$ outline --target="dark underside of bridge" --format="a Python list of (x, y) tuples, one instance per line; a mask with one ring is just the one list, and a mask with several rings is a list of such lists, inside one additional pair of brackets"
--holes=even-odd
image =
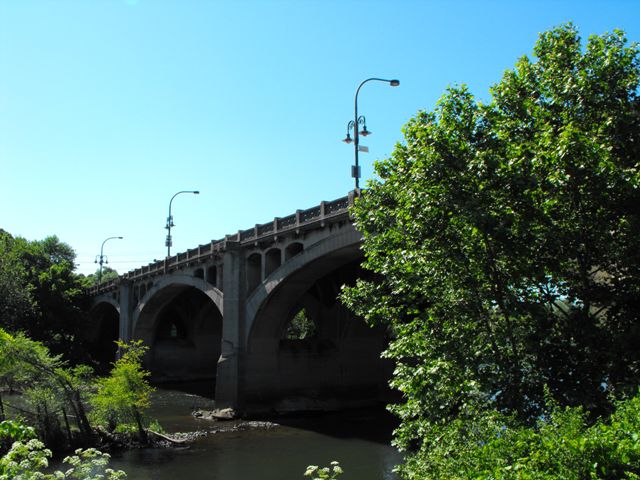
[(85, 339), (90, 358), (97, 373), (102, 374), (107, 374), (116, 358), (117, 347), (116, 342), (119, 337), (119, 318), (118, 311), (111, 305), (107, 303), (102, 303), (92, 310), (91, 317), (93, 328), (86, 329), (86, 337)]
[[(248, 350), (240, 375), (244, 397), (243, 402), (246, 409), (253, 411), (270, 408), (279, 412), (336, 409), (387, 402), (389, 398), (388, 382), (392, 372), (392, 364), (379, 358), (387, 342), (384, 329), (368, 327), (362, 319), (356, 317), (338, 300), (343, 285), (354, 285), (357, 279), (365, 277), (359, 256), (349, 251), (339, 251), (291, 275), (265, 301), (258, 312), (249, 335)], [(292, 327), (292, 323), (303, 317), (310, 326), (297, 337), (301, 329)]]

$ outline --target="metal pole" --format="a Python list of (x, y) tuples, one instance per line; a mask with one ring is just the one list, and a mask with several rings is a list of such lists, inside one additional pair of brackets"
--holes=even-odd
[(199, 194), (199, 191), (179, 191), (173, 195), (169, 203), (169, 212), (167, 220), (167, 224), (165, 228), (169, 231), (166, 238), (167, 254), (167, 258), (171, 257), (170, 256), (170, 249), (172, 245), (171, 228), (174, 226), (171, 212), (172, 202), (174, 198), (180, 194), (186, 193)]
[(100, 254), (99, 259), (99, 266), (98, 281), (98, 285), (101, 281), (102, 273), (102, 269), (104, 261), (104, 256), (103, 252), (105, 243), (109, 240), (114, 239), (123, 239), (123, 237), (121, 236), (117, 236), (113, 237), (109, 237), (102, 242)]
[(393, 79), (392, 80), (373, 77), (361, 82), (356, 91), (354, 105), (354, 140), (355, 162), (353, 175), (355, 178), (355, 187), (356, 191), (359, 190), (359, 179), (360, 175), (359, 158), (359, 142), (358, 119), (358, 95), (360, 90), (364, 84), (370, 81), (378, 81), (388, 83), (392, 86), (397, 86), (400, 84), (399, 80)]

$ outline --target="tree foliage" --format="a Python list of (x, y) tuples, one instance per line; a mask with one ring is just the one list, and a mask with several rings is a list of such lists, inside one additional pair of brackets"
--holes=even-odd
[(90, 388), (92, 369), (82, 365), (70, 367), (60, 356), (52, 356), (47, 348), (39, 342), (33, 341), (21, 333), (11, 335), (0, 328), (0, 386), (6, 386), (24, 393), (26, 406), (20, 410), (21, 415), (28, 417), (35, 426), (41, 438), (48, 444), (74, 444), (69, 417), (74, 418), (81, 443), (89, 441), (93, 432), (86, 414), (87, 395)]
[(120, 424), (133, 424), (137, 427), (140, 438), (146, 440), (146, 434), (144, 428), (143, 413), (150, 405), (150, 396), (153, 391), (148, 382), (149, 373), (142, 368), (142, 359), (147, 348), (143, 346), (141, 341), (135, 341), (128, 344), (119, 342), (120, 356), (116, 361), (108, 377), (97, 379), (97, 393), (92, 396), (93, 416), (99, 422), (107, 425), (112, 431)]
[(421, 112), (404, 127), (405, 143), (397, 145), (392, 157), (375, 165), (381, 180), (373, 181), (354, 207), (355, 222), (364, 236), (365, 267), (379, 275), (375, 281), (362, 281), (344, 293), (345, 303), (371, 323), (390, 324), (395, 336), (385, 354), (397, 363), (392, 385), (403, 393), (403, 403), (392, 407), (402, 421), (395, 440), (401, 448), (416, 450), (438, 437), (441, 426), (476, 418), (479, 411), (496, 412), (533, 425), (544, 411), (545, 385), (559, 406), (580, 405), (596, 416), (612, 411), (611, 398), (635, 392), (640, 381), (640, 213), (640, 100), (638, 94), (640, 66), (638, 45), (629, 45), (622, 32), (590, 37), (584, 48), (576, 29), (570, 23), (540, 35), (534, 49), (535, 60), (524, 56), (492, 89), (490, 103), (478, 103), (465, 86), (449, 88), (432, 112)]
[(5, 327), (10, 325), (15, 319), (24, 318), (34, 310), (32, 292), (26, 287), (26, 272), (17, 249), (13, 238), (7, 233), (0, 229), (0, 291), (3, 293), (0, 297), (0, 320)]
[(19, 441), (27, 441), (36, 437), (35, 429), (17, 420), (4, 420), (0, 422), (0, 456), (4, 456), (10, 449), (14, 442)]
[(568, 480), (601, 479), (612, 480), (640, 478), (640, 394), (630, 399), (616, 404), (617, 408), (609, 419), (593, 422), (581, 407), (562, 407), (550, 404), (548, 414), (539, 418), (534, 426), (525, 426), (511, 418), (494, 411), (484, 411), (474, 419), (473, 423), (457, 420), (438, 427), (437, 434), (429, 438), (421, 454), (409, 456), (402, 470), (406, 477), (419, 479), (444, 478), (453, 480), (464, 479), (521, 480), (543, 479), (548, 480)]
[(83, 287), (79, 276), (74, 273), (75, 254), (72, 248), (54, 236), (48, 237), (41, 241), (28, 241), (20, 237), (13, 237), (8, 233), (0, 230), (0, 284), (3, 294), (0, 298), (0, 327), (13, 332), (20, 331), (27, 333), (30, 338), (43, 342), (56, 353), (65, 353), (68, 357), (80, 355), (76, 348), (78, 344), (78, 334), (85, 319), (83, 311), (84, 302)]
[[(144, 413), (150, 405), (150, 396), (153, 390), (148, 381), (149, 373), (142, 369), (142, 358), (146, 350), (139, 341), (128, 343), (119, 342), (120, 355), (108, 377), (96, 378), (91, 368), (84, 365), (71, 366), (59, 356), (53, 356), (45, 346), (20, 333), (12, 335), (0, 329), (0, 393), (7, 387), (22, 393), (23, 400), (20, 406), (3, 403), (0, 394), (0, 406), (5, 410), (13, 409), (12, 414), (18, 414), (28, 424), (34, 427), (38, 438), (59, 451), (74, 446), (94, 445), (97, 440), (96, 431), (104, 432), (99, 427), (106, 427), (112, 431), (119, 426), (137, 430), (139, 440), (147, 442)], [(0, 447), (2, 443), (4, 429), (11, 434), (10, 424), (0, 429)]]
[(47, 473), (52, 452), (40, 441), (36, 439), (32, 439), (26, 442), (16, 441), (6, 456), (0, 457), (0, 480), (30, 480), (34, 479), (49, 480), (117, 480), (126, 478), (126, 473), (120, 470), (114, 470), (107, 467), (110, 456), (93, 448), (76, 450), (75, 454), (64, 458), (63, 462), (70, 466), (63, 471), (57, 470), (52, 473)]
[(317, 335), (317, 327), (312, 319), (308, 315), (305, 309), (301, 309), (296, 313), (288, 324), (284, 336), (287, 340), (300, 340), (309, 339)]
[(80, 276), (80, 279), (84, 287), (91, 287), (108, 281), (117, 279), (119, 275), (117, 271), (107, 266), (104, 266), (101, 272), (99, 268), (96, 272), (86, 276)]

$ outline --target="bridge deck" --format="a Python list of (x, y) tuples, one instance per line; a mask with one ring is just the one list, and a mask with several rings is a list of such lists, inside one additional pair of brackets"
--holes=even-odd
[(347, 196), (331, 201), (324, 201), (314, 207), (304, 210), (298, 210), (294, 213), (285, 217), (276, 217), (273, 221), (262, 224), (256, 224), (252, 229), (240, 230), (236, 234), (226, 235), (224, 239), (214, 240), (208, 243), (164, 259), (130, 271), (115, 279), (89, 288), (87, 293), (92, 296), (117, 289), (120, 280), (138, 280), (142, 278), (168, 272), (185, 264), (196, 263), (224, 251), (229, 243), (243, 244), (252, 243), (289, 232), (308, 228), (316, 224), (331, 220), (335, 220), (341, 217), (348, 218), (348, 211), (356, 196), (356, 192), (352, 191)]

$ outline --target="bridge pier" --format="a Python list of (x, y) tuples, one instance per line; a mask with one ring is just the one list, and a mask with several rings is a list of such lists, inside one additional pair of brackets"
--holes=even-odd
[(120, 309), (120, 314), (119, 337), (122, 342), (130, 342), (132, 339), (132, 313), (133, 308), (132, 301), (131, 281), (124, 279), (120, 283), (119, 287)]
[(215, 400), (217, 408), (232, 408), (237, 409), (241, 406), (240, 389), (240, 363), (245, 350), (243, 343), (244, 307), (246, 292), (246, 272), (245, 265), (246, 261), (237, 242), (228, 242), (226, 251), (223, 258), (223, 268), (225, 272), (223, 279), (224, 298), (221, 354), (217, 365), (216, 388)]

